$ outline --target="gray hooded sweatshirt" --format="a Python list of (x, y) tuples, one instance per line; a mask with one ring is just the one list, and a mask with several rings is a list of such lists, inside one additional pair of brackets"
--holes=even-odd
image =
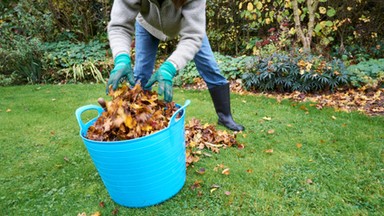
[(206, 19), (205, 8), (206, 10), (206, 0), (188, 0), (181, 8), (177, 9), (171, 0), (164, 0), (160, 7), (158, 0), (115, 0), (112, 7), (111, 15), (111, 19), (108, 25), (108, 35), (111, 49), (114, 57), (122, 53), (130, 54), (132, 39), (134, 32), (134, 25), (135, 21), (139, 22), (145, 29), (158, 39), (165, 41), (180, 36), (179, 42), (175, 51), (171, 54), (167, 60), (173, 63), (179, 71), (186, 65), (188, 61), (193, 59), (195, 55), (199, 50), (202, 44), (202, 40), (205, 35)]

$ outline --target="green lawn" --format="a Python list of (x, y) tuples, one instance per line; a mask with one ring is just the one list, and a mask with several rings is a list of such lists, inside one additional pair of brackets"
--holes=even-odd
[[(100, 96), (110, 100), (104, 94), (104, 85), (56, 85), (0, 87), (0, 146), (0, 215), (75, 215), (84, 212), (88, 215), (99, 212), (103, 215), (112, 215), (118, 208), (118, 215), (384, 215), (384, 117), (368, 117), (358, 113), (335, 112), (332, 108), (317, 110), (312, 104), (287, 101), (278, 102), (273, 99), (257, 96), (232, 95), (232, 106), (234, 117), (246, 127), (245, 133), (238, 135), (238, 141), (245, 145), (244, 149), (231, 148), (225, 149), (211, 157), (204, 157), (193, 167), (188, 167), (186, 184), (176, 196), (159, 205), (141, 209), (126, 208), (116, 204), (110, 199), (104, 186), (79, 135), (79, 129), (74, 113), (79, 106), (95, 104)], [(215, 124), (217, 120), (208, 91), (189, 91), (176, 89), (174, 97), (177, 103), (183, 104), (186, 99), (191, 99), (191, 105), (187, 107), (186, 121), (194, 117), (205, 123)], [(230, 169), (230, 175), (224, 175), (217, 168), (220, 164)], [(206, 172), (200, 175), (197, 171), (201, 168), (205, 168)], [(202, 187), (191, 187), (196, 181)], [(221, 186), (216, 190), (211, 191), (213, 185)]]

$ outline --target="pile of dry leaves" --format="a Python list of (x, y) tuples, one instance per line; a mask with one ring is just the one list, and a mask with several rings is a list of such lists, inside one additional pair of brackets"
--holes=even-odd
[(226, 131), (216, 130), (215, 126), (210, 124), (206, 124), (202, 125), (200, 121), (193, 118), (189, 122), (185, 127), (186, 149), (186, 162), (188, 166), (200, 160), (200, 156), (203, 155), (209, 157), (212, 155), (206, 152), (208, 151), (203, 152), (203, 150), (207, 150), (218, 154), (221, 148), (225, 149), (228, 147), (237, 147), (240, 149), (244, 148), (244, 145), (238, 143), (236, 139), (236, 133), (229, 133)]
[(145, 136), (168, 127), (169, 120), (177, 109), (174, 102), (168, 103), (158, 99), (158, 96), (156, 92), (148, 91), (143, 91), (139, 84), (131, 89), (126, 84), (114, 91), (111, 89), (110, 94), (113, 100), (106, 102), (101, 97), (98, 101), (105, 111), (97, 120), (93, 126), (89, 127), (87, 134), (88, 139), (99, 141), (112, 141), (127, 140)]

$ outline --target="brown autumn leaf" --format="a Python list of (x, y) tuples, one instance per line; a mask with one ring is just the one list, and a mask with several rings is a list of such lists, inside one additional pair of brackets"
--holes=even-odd
[(99, 206), (102, 208), (106, 207), (105, 206), (105, 202), (101, 201), (100, 203), (99, 201)]
[(313, 183), (312, 179), (307, 179), (306, 182), (308, 184), (313, 184)]
[(200, 168), (197, 172), (198, 174), (203, 175), (206, 171), (206, 169), (204, 168)]
[(197, 188), (201, 188), (201, 185), (202, 181), (198, 180), (197, 180), (189, 187), (193, 190)]
[(112, 211), (112, 215), (117, 215), (119, 211), (117, 207)]

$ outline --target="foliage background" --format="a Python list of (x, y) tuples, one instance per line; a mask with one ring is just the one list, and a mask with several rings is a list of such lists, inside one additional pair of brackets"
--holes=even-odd
[[(0, 85), (8, 85), (33, 83), (103, 82), (113, 65), (106, 33), (106, 29), (113, 0), (85, 0), (81, 1), (37, 0), (4, 0), (0, 5)], [(306, 4), (306, 0), (253, 0), (225, 1), (213, 0), (207, 2), (207, 33), (214, 51), (230, 57), (225, 59), (238, 58), (245, 56), (267, 58), (274, 54), (287, 55), (291, 58), (303, 45), (297, 36), (298, 30), (293, 18), (292, 2), (297, 1), (299, 5), (300, 22), (305, 33), (310, 13)], [(382, 14), (384, 7), (381, 0), (356, 0), (348, 1), (326, 0), (315, 0), (319, 2), (319, 8), (315, 12), (314, 35), (311, 41), (311, 54), (332, 62), (335, 58), (341, 59), (346, 66), (358, 64), (365, 61), (383, 58), (384, 48), (383, 36), (384, 28), (384, 18)], [(263, 71), (253, 71), (247, 69), (252, 62), (243, 61), (241, 65), (237, 66), (237, 72), (225, 76), (233, 78), (243, 78), (242, 73), (251, 72), (257, 75)], [(177, 40), (173, 40), (159, 45), (159, 56), (165, 57), (174, 50)], [(371, 77), (366, 78), (364, 74), (350, 73), (364, 85)], [(376, 86), (382, 86), (380, 79)], [(348, 85), (353, 81), (348, 80)], [(179, 79), (183, 82), (188, 80)]]

